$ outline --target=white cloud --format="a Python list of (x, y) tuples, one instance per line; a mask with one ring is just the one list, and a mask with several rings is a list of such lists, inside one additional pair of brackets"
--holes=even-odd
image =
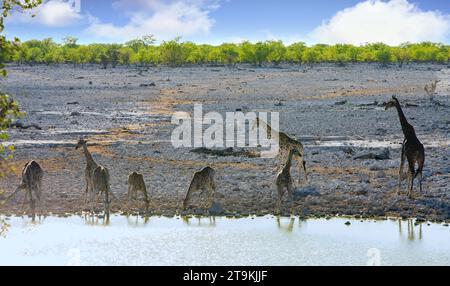
[[(78, 22), (85, 17), (81, 14), (71, 2), (59, 0), (51, 0), (43, 2), (44, 3), (30, 11), (24, 12), (16, 12), (6, 19), (9, 21), (15, 23), (38, 24), (50, 27), (64, 27), (72, 25)], [(36, 15), (32, 18), (31, 15)]]
[(188, 36), (208, 34), (215, 21), (209, 15), (212, 10), (217, 8), (215, 2), (199, 0), (184, 1), (180, 0), (174, 1), (152, 0), (138, 0), (126, 1), (122, 0), (114, 2), (113, 7), (125, 13), (129, 19), (128, 23), (120, 26), (112, 23), (103, 23), (97, 20), (86, 29), (85, 33), (96, 37), (118, 41), (124, 41), (150, 34), (153, 34), (159, 40), (164, 40), (180, 36)]
[(393, 0), (386, 2), (378, 0), (368, 0), (353, 7), (342, 10), (337, 13), (328, 21), (313, 30), (309, 36), (313, 42), (330, 44), (341, 43), (361, 44), (365, 43), (382, 42), (392, 45), (397, 45), (404, 42), (419, 42), (423, 41), (446, 42), (446, 38), (450, 33), (450, 16), (441, 13), (437, 11), (422, 11), (415, 5), (410, 3), (406, 0)]

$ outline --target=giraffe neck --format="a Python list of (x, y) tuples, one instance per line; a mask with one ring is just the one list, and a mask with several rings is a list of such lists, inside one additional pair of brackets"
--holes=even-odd
[[(272, 128), (269, 124), (262, 120), (259, 120), (259, 124), (264, 128), (265, 128), (267, 133), (270, 134), (272, 134)], [(274, 130), (273, 130), (275, 133), (275, 134), (279, 133), (278, 134), (280, 133), (278, 132)]]
[(415, 132), (413, 127), (408, 122), (403, 112), (399, 102), (397, 102), (396, 106), (395, 104), (398, 114), (399, 118), (403, 133), (406, 138), (415, 137)]
[(89, 165), (96, 164), (93, 158), (88, 149), (86, 144), (82, 146), (84, 147), (83, 148), (86, 159), (87, 164)]

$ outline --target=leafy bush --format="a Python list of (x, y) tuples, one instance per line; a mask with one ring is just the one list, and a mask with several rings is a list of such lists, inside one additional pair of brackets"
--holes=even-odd
[(119, 64), (124, 65), (134, 64), (144, 66), (163, 64), (173, 67), (181, 66), (185, 64), (211, 64), (232, 65), (239, 62), (260, 66), (267, 64), (277, 65), (284, 62), (301, 64), (305, 63), (310, 65), (323, 62), (335, 63), (342, 66), (350, 62), (378, 62), (384, 66), (397, 62), (401, 67), (404, 63), (415, 62), (426, 62), (445, 63), (449, 61), (450, 55), (450, 47), (445, 45), (427, 42), (414, 44), (406, 43), (396, 47), (392, 47), (379, 43), (356, 46), (346, 44), (328, 45), (320, 44), (309, 46), (302, 42), (296, 43), (286, 46), (280, 41), (269, 41), (253, 43), (245, 41), (240, 44), (225, 43), (218, 46), (204, 44), (198, 45), (191, 42), (181, 42), (179, 38), (169, 41), (164, 41), (158, 46), (154, 45), (154, 39), (152, 35), (120, 44), (101, 44), (79, 45), (75, 37), (66, 37), (60, 45), (49, 38), (41, 41), (31, 40), (23, 43), (17, 42), (4, 44), (15, 48), (0, 50), (0, 61), (12, 61), (21, 64), (49, 64), (70, 63), (76, 65), (90, 63), (100, 64), (105, 68), (109, 66), (114, 67)]

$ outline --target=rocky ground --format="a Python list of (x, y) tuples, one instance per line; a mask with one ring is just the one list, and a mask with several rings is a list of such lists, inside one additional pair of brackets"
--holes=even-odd
[[(45, 170), (43, 210), (47, 213), (58, 214), (77, 213), (88, 209), (83, 202), (85, 161), (82, 152), (74, 148), (78, 137), (87, 138), (95, 160), (109, 168), (111, 175), (111, 189), (120, 200), (114, 202), (113, 211), (124, 210), (128, 174), (133, 171), (143, 172), (151, 197), (150, 213), (172, 215), (181, 210), (181, 204), (193, 173), (208, 164), (216, 169), (217, 188), (211, 213), (240, 216), (251, 214), (261, 215), (273, 213), (276, 200), (273, 183), (279, 167), (277, 160), (250, 156), (255, 150), (241, 150), (237, 148), (223, 152), (192, 152), (193, 148), (173, 148), (170, 139), (175, 125), (170, 122), (174, 111), (193, 112), (193, 104), (202, 103), (204, 112), (257, 111), (280, 112), (280, 130), (304, 142), (309, 179), (298, 184), (294, 195), (294, 213), (303, 216), (351, 215), (365, 217), (401, 216), (443, 221), (450, 221), (449, 148), (450, 68), (444, 65), (410, 65), (402, 67), (381, 68), (376, 64), (361, 64), (344, 67), (325, 64), (312, 67), (300, 66), (286, 66), (275, 68), (233, 67), (131, 68), (101, 69), (96, 66), (74, 68), (70, 66), (8, 66), (9, 78), (0, 81), (0, 87), (15, 97), (26, 115), (17, 126), (30, 128), (14, 128), (9, 131), (12, 136), (3, 144), (15, 144), (14, 158), (7, 163), (13, 169), (0, 182), (5, 198), (19, 184), (22, 165), (31, 158), (37, 160)], [(400, 151), (403, 136), (396, 110), (384, 111), (383, 104), (396, 94), (404, 107), (405, 113), (425, 147), (426, 159), (422, 195), (417, 192), (412, 200), (406, 197), (406, 180), (400, 196), (396, 192)], [(20, 195), (0, 208), (2, 214), (23, 214)], [(201, 196), (194, 196), (187, 213), (204, 214), (208, 211)], [(432, 102), (423, 90), (424, 85), (434, 79), (440, 79), (436, 98)], [(282, 213), (289, 213), (289, 202), (284, 200)], [(132, 210), (143, 211), (143, 204), (135, 203)], [(293, 169), (295, 179), (299, 177), (296, 162)]]

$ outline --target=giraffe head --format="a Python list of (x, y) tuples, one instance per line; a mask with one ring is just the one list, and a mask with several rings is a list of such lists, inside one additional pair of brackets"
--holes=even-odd
[(397, 98), (393, 95), (391, 100), (390, 101), (386, 103), (385, 108), (385, 110), (388, 110), (389, 108), (396, 107), (398, 103), (398, 102)]
[(75, 149), (77, 149), (84, 146), (86, 143), (87, 145), (87, 141), (82, 138), (81, 137), (78, 141), (76, 146)]

